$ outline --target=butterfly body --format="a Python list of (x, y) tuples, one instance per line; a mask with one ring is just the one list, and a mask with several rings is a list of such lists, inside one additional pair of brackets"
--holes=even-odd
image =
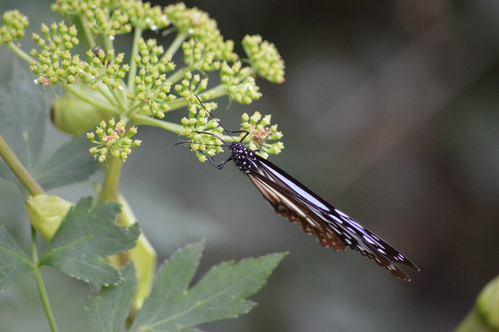
[(232, 160), (241, 171), (246, 174), (275, 211), (279, 215), (286, 217), (289, 221), (299, 224), (303, 231), (316, 237), (320, 244), (325, 247), (331, 247), (335, 250), (343, 250), (348, 247), (375, 261), (379, 265), (387, 269), (392, 275), (407, 280), (411, 278), (394, 263), (398, 263), (419, 270), (417, 266), (392, 246), (323, 199), (274, 164), (259, 156), (252, 150), (237, 142), (228, 144), (231, 154), (224, 161), (218, 164), (210, 158), (209, 159), (218, 169), (222, 169), (226, 163)]

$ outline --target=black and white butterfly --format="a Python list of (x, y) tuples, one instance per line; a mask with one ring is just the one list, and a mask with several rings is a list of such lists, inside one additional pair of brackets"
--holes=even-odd
[[(350, 217), (334, 207), (274, 164), (256, 154), (254, 150), (249, 149), (241, 143), (249, 133), (238, 142), (223, 142), (223, 146), (227, 147), (232, 153), (223, 161), (217, 164), (212, 157), (205, 154), (209, 161), (218, 169), (222, 169), (226, 163), (232, 160), (241, 171), (246, 174), (277, 214), (285, 217), (291, 222), (299, 224), (303, 231), (316, 237), (322, 247), (332, 247), (335, 251), (342, 250), (348, 247), (375, 261), (380, 266), (384, 267), (394, 276), (409, 281), (410, 277), (394, 263), (398, 263), (419, 271), (418, 267), (405, 256), (385, 241)], [(230, 134), (234, 132), (225, 130)]]

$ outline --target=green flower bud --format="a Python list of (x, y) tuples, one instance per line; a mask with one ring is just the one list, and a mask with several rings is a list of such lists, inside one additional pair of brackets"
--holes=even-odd
[(479, 295), (476, 302), (476, 309), (482, 319), (486, 321), (487, 325), (494, 328), (494, 330), (499, 330), (499, 301), (497, 300), (499, 296), (499, 278), (498, 276), (486, 285)]
[(29, 195), (26, 201), (26, 207), (28, 216), (33, 226), (47, 241), (51, 241), (59, 226), (69, 210), (74, 204), (56, 196), (47, 195), (43, 194), (44, 195), (37, 195), (33, 196)]
[[(89, 104), (69, 93), (65, 93), (53, 103), (51, 114), (52, 121), (56, 127), (65, 132), (72, 135), (77, 135), (87, 131), (96, 126), (103, 120), (108, 120), (112, 118), (113, 114), (97, 108), (94, 106)], [(96, 92), (87, 89), (86, 93), (93, 96), (97, 99), (102, 99), (102, 95)]]

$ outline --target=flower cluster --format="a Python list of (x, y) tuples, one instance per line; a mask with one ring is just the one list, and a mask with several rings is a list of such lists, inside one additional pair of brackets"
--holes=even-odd
[(151, 4), (147, 2), (145, 4), (141, 1), (129, 1), (127, 2), (123, 1), (122, 10), (130, 19), (132, 26), (136, 28), (147, 29), (151, 29), (152, 31), (156, 31), (164, 28), (171, 24), (167, 15), (164, 10), (159, 5), (151, 7)]
[(224, 151), (222, 148), (223, 142), (221, 137), (224, 129), (219, 126), (218, 120), (212, 117), (211, 112), (218, 106), (213, 102), (201, 105), (196, 100), (193, 94), (191, 98), (187, 98), (190, 102), (189, 112), (188, 117), (184, 117), (181, 121), (182, 125), (185, 129), (183, 135), (189, 138), (189, 143), (192, 150), (197, 152), (198, 159), (203, 162), (206, 158), (204, 154), (211, 156)]
[[(36, 59), (31, 62), (31, 69), (38, 77), (36, 83), (49, 86), (59, 83), (71, 94), (93, 107), (92, 126), (113, 116), (143, 124), (156, 125), (186, 136), (192, 144), (192, 149), (210, 155), (220, 152), (223, 140), (230, 141), (231, 135), (222, 135), (222, 130), (215, 119), (210, 118), (210, 110), (215, 109), (216, 104), (206, 103), (206, 111), (194, 96), (200, 96), (205, 102), (224, 95), (241, 104), (249, 104), (262, 96), (255, 80), (257, 75), (277, 84), (284, 81), (284, 64), (274, 45), (257, 36), (246, 36), (242, 43), (248, 59), (242, 62), (233, 50), (235, 43), (223, 39), (216, 22), (207, 13), (195, 8), (187, 8), (182, 2), (163, 7), (150, 5), (139, 0), (57, 0), (52, 9), (56, 12), (69, 16), (82, 27), (80, 32), (75, 26), (68, 26), (63, 22), (48, 26), (42, 25), (41, 34), (32, 34), (40, 50), (32, 50), (30, 55)], [(260, 150), (262, 154), (277, 153), (283, 148), (281, 143), (268, 144), (266, 140), (279, 138), (275, 127), (269, 125), (270, 120), (268, 116), (262, 119), (255, 115), (243, 121), (242, 129), (249, 132), (250, 148)], [(124, 130), (124, 125), (117, 129), (113, 125), (98, 130), (100, 148), (92, 149), (101, 162), (110, 156), (126, 159), (127, 150), (115, 142), (121, 142), (119, 130)], [(166, 50), (154, 39), (143, 40), (139, 34), (145, 29), (156, 30), (168, 28), (165, 33), (176, 31), (175, 39)], [(116, 55), (113, 46), (114, 36), (129, 32), (134, 28), (137, 32), (131, 54), (120, 53)], [(188, 113), (181, 123), (184, 129), (176, 124), (157, 122), (166, 117), (164, 113), (188, 106)], [(87, 60), (72, 52), (80, 42), (80, 37), (93, 46), (86, 53)], [(14, 12), (5, 18), (6, 25), (22, 27), (23, 17), (18, 13)], [(220, 70), (220, 84), (209, 88), (209, 76), (202, 76), (205, 72)], [(171, 59), (179, 50), (183, 51), (183, 66), (177, 67)], [(75, 119), (89, 118), (89, 108), (84, 108)], [(73, 114), (67, 110), (59, 109), (59, 115)], [(126, 56), (130, 57), (130, 64), (125, 63)], [(98, 39), (103, 45), (96, 47)], [(103, 97), (96, 98), (94, 92)]]
[(208, 14), (196, 8), (186, 8), (185, 4), (181, 3), (176, 4), (165, 7), (165, 11), (173, 25), (180, 33), (188, 36), (197, 41), (200, 41), (205, 44), (206, 52), (214, 52), (214, 59), (219, 59), (227, 61), (234, 61), (238, 58), (237, 54), (233, 52), (233, 41), (224, 41), (220, 31), (218, 30), (216, 21), (210, 18)]
[(283, 142), (268, 143), (272, 140), (279, 140), (283, 136), (281, 132), (277, 130), (277, 125), (271, 125), (271, 115), (262, 116), (258, 111), (251, 116), (245, 113), (242, 115), (241, 130), (236, 132), (228, 131), (229, 136), (222, 136), (224, 129), (212, 114), (217, 105), (214, 103), (207, 103), (201, 104), (193, 94), (187, 98), (190, 103), (189, 112), (189, 116), (182, 119), (182, 124), (185, 130), (183, 135), (189, 138), (189, 143), (192, 150), (197, 152), (198, 159), (202, 162), (206, 160), (206, 156), (213, 156), (217, 153), (223, 152), (222, 147), (228, 145), (227, 141), (236, 139), (230, 134), (240, 133), (240, 139), (246, 143), (247, 147), (255, 151), (264, 158), (267, 158), (269, 154), (279, 154), (284, 147)]
[(182, 46), (184, 55), (184, 60), (191, 70), (208, 71), (212, 71), (220, 69), (220, 61), (215, 61), (216, 53), (217, 52), (209, 51), (209, 45), (202, 42), (191, 39), (185, 42), (184, 42)]
[(138, 40), (139, 49), (139, 53), (134, 60), (136, 64), (140, 69), (134, 80), (136, 93), (132, 93), (127, 96), (129, 100), (136, 102), (132, 109), (138, 108), (141, 114), (150, 114), (159, 118), (164, 118), (164, 113), (170, 109), (168, 102), (173, 101), (176, 97), (170, 93), (171, 83), (166, 77), (165, 73), (175, 69), (175, 65), (171, 60), (171, 56), (164, 54), (163, 46), (158, 46), (155, 39), (150, 39), (146, 42), (142, 39)]
[(194, 75), (190, 72), (187, 72), (184, 77), (180, 84), (176, 84), (174, 88), (179, 95), (187, 99), (194, 96), (195, 93), (199, 93), (207, 88), (208, 79), (201, 79), (199, 74)]
[(76, 16), (84, 14), (89, 15), (91, 11), (95, 10), (97, 8), (105, 8), (110, 6), (113, 0), (88, 0), (84, 1), (78, 0), (56, 0), (54, 4), (51, 5), (51, 10), (62, 15), (69, 16)]
[(119, 55), (115, 57), (114, 50), (104, 51), (100, 46), (96, 46), (86, 53), (88, 57), (88, 62), (81, 62), (81, 74), (85, 73), (88, 75), (79, 75), (85, 80), (93, 83), (89, 86), (93, 90), (97, 90), (100, 82), (106, 85), (112, 90), (116, 89), (123, 90), (122, 81), (131, 67), (127, 64), (121, 65), (124, 58), (124, 53), (117, 54)]
[[(132, 148), (140, 146), (141, 142), (140, 140), (134, 140), (130, 139), (137, 133), (137, 127), (126, 128), (126, 120), (120, 120), (117, 124), (113, 118), (107, 123), (103, 120), (95, 131), (95, 135), (93, 132), (87, 134), (87, 139), (92, 143), (98, 144), (98, 146), (90, 148), (89, 152), (100, 162), (104, 162), (111, 157), (119, 158), (125, 161), (130, 153)], [(96, 134), (98, 138), (96, 140)]]
[(130, 32), (132, 28), (131, 24), (129, 24), (129, 17), (123, 14), (123, 12), (118, 10), (114, 11), (110, 15), (110, 9), (105, 7), (92, 6), (90, 10), (85, 11), (84, 15), (86, 28), (94, 35), (104, 35), (108, 36), (113, 40), (117, 34), (122, 34)]
[[(144, 3), (141, 1), (120, 1), (117, 5), (117, 1), (103, 0), (89, 0), (85, 1), (67, 0), (58, 0), (52, 6), (52, 10), (61, 14), (71, 16), (80, 16), (85, 18), (85, 27), (95, 35), (105, 35), (113, 38), (118, 34), (122, 34), (130, 32), (133, 26), (134, 28), (157, 30), (168, 26), (170, 23), (163, 9), (159, 6), (151, 6), (149, 2)], [(119, 9), (113, 11), (118, 5)]]
[(284, 82), (284, 63), (277, 50), (273, 44), (266, 41), (262, 41), (262, 37), (258, 35), (252, 36), (247, 36), (242, 40), (243, 47), (250, 61), (252, 68), (256, 74), (263, 78), (264, 78), (273, 83), (280, 83)]
[(271, 115), (262, 116), (259, 112), (255, 112), (251, 117), (245, 112), (242, 116), (242, 125), (241, 129), (245, 132), (241, 134), (242, 137), (248, 133), (246, 138), (249, 142), (248, 148), (258, 151), (258, 154), (264, 158), (268, 158), (268, 154), (279, 154), (284, 147), (283, 142), (268, 143), (269, 140), (277, 140), (282, 138), (282, 132), (277, 131), (277, 125), (270, 125), (271, 121)]
[(242, 67), (242, 63), (238, 61), (231, 66), (224, 62), (220, 71), (221, 81), (223, 85), (227, 88), (227, 91), (231, 99), (243, 104), (249, 104), (254, 100), (258, 100), (261, 96), (261, 94), (253, 76), (251, 76), (251, 69), (248, 67)]
[(10, 10), (12, 11), (7, 11), (2, 15), (3, 23), (4, 24), (0, 29), (0, 45), (6, 44), (21, 39), (25, 34), (25, 30), (29, 23), (27, 17), (23, 15), (17, 10)]
[(30, 65), (30, 70), (39, 76), (38, 83), (45, 85), (54, 84), (62, 80), (69, 84), (75, 82), (76, 77), (81, 75), (81, 62), (78, 55), (72, 56), (70, 51), (74, 46), (79, 44), (79, 40), (77, 37), (78, 31), (74, 25), (69, 27), (62, 21), (58, 24), (54, 23), (49, 27), (42, 23), (41, 31), (45, 39), (37, 34), (33, 34), (33, 39), (39, 46), (42, 50), (41, 52), (34, 49), (30, 52), (30, 55), (38, 58), (39, 62), (32, 61)]

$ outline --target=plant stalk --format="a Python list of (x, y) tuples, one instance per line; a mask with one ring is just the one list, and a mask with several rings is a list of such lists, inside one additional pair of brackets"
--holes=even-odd
[(33, 177), (15, 154), (10, 148), (2, 136), (0, 134), (0, 155), (4, 160), (9, 167), (25, 187), (32, 196), (36, 195), (45, 194), (43, 189)]
[(58, 332), (58, 330), (54, 316), (51, 308), (46, 290), (43, 281), (41, 274), (37, 249), (37, 233), (34, 227), (31, 225), (32, 235), (32, 256), (34, 267), (33, 273), (34, 272), (41, 299), (50, 325), (53, 332)]
[(121, 173), (123, 163), (122, 159), (111, 157), (113, 158), (108, 159), (108, 168), (107, 168), (102, 188), (99, 195), (99, 199), (98, 203), (99, 205), (103, 204), (107, 202), (118, 202), (119, 188), (119, 181)]

